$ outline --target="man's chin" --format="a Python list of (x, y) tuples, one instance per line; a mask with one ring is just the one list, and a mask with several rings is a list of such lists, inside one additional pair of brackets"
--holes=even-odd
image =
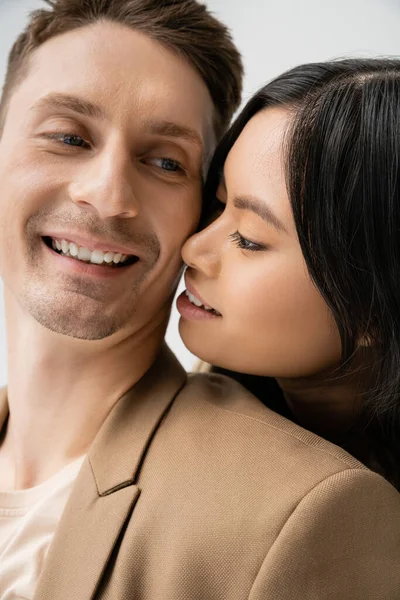
[(74, 289), (66, 289), (66, 286), (50, 285), (47, 281), (40, 285), (29, 282), (22, 291), (14, 296), (23, 312), (30, 315), (35, 321), (48, 330), (58, 334), (79, 340), (100, 340), (110, 337), (123, 329), (131, 319), (136, 302), (136, 298), (131, 298), (129, 303), (124, 304), (123, 299), (115, 297), (111, 299), (102, 294), (93, 285), (92, 296), (88, 295), (86, 287), (83, 294), (80, 288), (78, 292)]
[(39, 311), (30, 311), (34, 319), (42, 326), (55, 333), (80, 340), (95, 341), (107, 338), (118, 332), (122, 327), (122, 323), (112, 318), (99, 317), (99, 314), (83, 318), (72, 315), (58, 314), (50, 314)]
[(124, 314), (116, 307), (109, 307), (108, 314), (104, 304), (87, 298), (77, 297), (75, 294), (50, 298), (41, 294), (25, 295), (20, 303), (23, 311), (29, 314), (35, 321), (48, 330), (58, 334), (79, 340), (101, 340), (112, 336), (123, 328), (128, 315)]

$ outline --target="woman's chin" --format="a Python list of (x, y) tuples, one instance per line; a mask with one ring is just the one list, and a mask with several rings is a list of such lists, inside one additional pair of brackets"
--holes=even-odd
[(180, 317), (179, 324), (179, 334), (186, 348), (201, 361), (217, 366), (223, 366), (219, 364), (220, 360), (218, 353), (212, 347), (212, 338), (202, 335), (199, 324), (194, 324)]

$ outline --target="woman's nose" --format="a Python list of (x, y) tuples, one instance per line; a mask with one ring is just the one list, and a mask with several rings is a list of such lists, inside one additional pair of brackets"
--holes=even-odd
[(190, 267), (202, 272), (208, 277), (212, 278), (217, 276), (220, 270), (221, 264), (221, 255), (220, 251), (221, 247), (221, 229), (217, 220), (210, 225), (205, 229), (194, 235), (189, 238), (184, 245), (182, 251), (182, 256), (185, 263)]

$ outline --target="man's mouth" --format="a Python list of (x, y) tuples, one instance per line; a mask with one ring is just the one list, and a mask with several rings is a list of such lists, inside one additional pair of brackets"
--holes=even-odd
[(136, 263), (140, 259), (134, 255), (129, 255), (111, 251), (106, 249), (102, 250), (98, 249), (93, 250), (78, 245), (78, 244), (64, 240), (45, 236), (43, 240), (45, 244), (59, 255), (74, 259), (87, 264), (117, 268), (126, 267)]

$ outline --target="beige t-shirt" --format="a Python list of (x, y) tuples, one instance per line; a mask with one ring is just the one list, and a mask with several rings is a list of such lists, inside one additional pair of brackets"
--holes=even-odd
[(32, 600), (48, 549), (78, 473), (85, 457), (81, 457), (68, 465), (48, 480), (38, 486), (29, 489), (9, 492), (0, 492), (0, 600)]

